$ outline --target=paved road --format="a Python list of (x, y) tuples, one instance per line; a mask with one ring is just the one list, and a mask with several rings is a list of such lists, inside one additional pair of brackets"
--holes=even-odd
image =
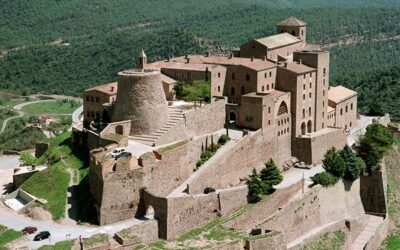
[(23, 107), (24, 107), (31, 104), (46, 102), (53, 102), (57, 100), (55, 99), (50, 99), (46, 100), (40, 100), (27, 102), (18, 104), (13, 107), (14, 108), (12, 109), (19, 110), (21, 111)]
[(20, 230), (27, 226), (33, 226), (37, 227), (39, 231), (48, 230), (51, 234), (51, 239), (37, 242), (32, 241), (34, 235), (29, 236), (30, 240), (28, 243), (28, 247), (31, 249), (36, 249), (43, 245), (48, 244), (54, 244), (58, 242), (66, 240), (67, 235), (69, 234), (71, 239), (78, 238), (81, 234), (83, 238), (84, 237), (89, 237), (95, 234), (102, 233), (106, 233), (111, 235), (118, 231), (128, 227), (142, 223), (143, 221), (136, 219), (125, 220), (120, 222), (98, 227), (93, 226), (73, 225), (62, 225), (58, 223), (51, 221), (38, 221), (28, 218), (23, 215), (17, 214), (9, 208), (4, 207), (0, 207), (0, 225), (4, 225), (15, 230)]
[(81, 122), (80, 119), (80, 117), (83, 112), (83, 105), (81, 106), (73, 112), (72, 117), (72, 122), (73, 124), (77, 124)]

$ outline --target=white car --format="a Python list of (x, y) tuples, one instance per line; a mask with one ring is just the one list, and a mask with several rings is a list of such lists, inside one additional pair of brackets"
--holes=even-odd
[(123, 148), (116, 148), (116, 150), (115, 148), (111, 154), (111, 157), (114, 158), (121, 154), (121, 153), (125, 152), (125, 149)]

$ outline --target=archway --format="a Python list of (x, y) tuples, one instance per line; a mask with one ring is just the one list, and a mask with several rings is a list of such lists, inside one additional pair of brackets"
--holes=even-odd
[(301, 134), (304, 135), (306, 134), (306, 129), (307, 131), (306, 124), (303, 122), (301, 125)]
[(116, 125), (115, 132), (117, 134), (123, 135), (123, 126), (122, 125), (118, 125), (117, 127)]
[(312, 133), (312, 122), (310, 119), (307, 124), (307, 131), (308, 133)]
[(278, 117), (284, 115), (288, 113), (288, 109), (287, 104), (283, 101), (282, 101), (279, 107), (278, 112)]
[(237, 116), (235, 112), (231, 111), (229, 114), (229, 124), (236, 124), (237, 120)]

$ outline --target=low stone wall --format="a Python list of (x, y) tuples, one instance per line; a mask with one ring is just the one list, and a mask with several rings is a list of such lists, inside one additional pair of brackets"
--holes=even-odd
[(357, 180), (352, 183), (345, 181), (340, 181), (333, 186), (326, 188), (320, 186), (316, 186), (299, 198), (289, 202), (279, 211), (275, 213), (273, 217), (259, 226), (262, 231), (270, 230), (281, 231), (287, 242), (291, 242), (305, 233), (317, 227), (327, 224), (347, 219), (354, 219), (362, 217), (365, 213), (361, 202), (360, 193), (360, 181)]
[(150, 219), (138, 225), (133, 226), (127, 229), (125, 229), (115, 234), (114, 238), (115, 238), (117, 242), (125, 247), (131, 246), (135, 244), (147, 244), (158, 240), (158, 221)]
[(190, 110), (184, 113), (184, 119), (183, 119), (166, 133), (159, 138), (156, 142), (156, 146), (170, 143), (176, 141), (206, 134), (209, 134), (224, 128), (224, 125), (226, 120), (225, 113), (225, 109), (226, 99), (222, 99), (203, 106), (200, 108)]
[(248, 232), (248, 233), (259, 224), (263, 222), (273, 215), (277, 210), (283, 206), (297, 193), (301, 190), (302, 186), (302, 181), (301, 181), (286, 188), (277, 190), (267, 198), (254, 205), (252, 208), (233, 220), (230, 221), (224, 224), (223, 227), (236, 230), (244, 230)]
[(246, 241), (246, 249), (249, 250), (263, 250), (267, 249), (280, 250), (286, 250), (286, 243), (285, 238), (284, 238), (282, 233), (278, 232), (272, 232), (270, 233), (251, 237), (247, 240)]
[(385, 220), (381, 223), (377, 230), (375, 231), (373, 235), (369, 240), (364, 249), (365, 250), (372, 250), (379, 249), (380, 246), (387, 236), (389, 228), (389, 218), (386, 216)]
[(129, 120), (125, 121), (123, 121), (110, 123), (101, 131), (100, 136), (103, 137), (108, 134), (120, 134), (125, 137), (128, 137), (129, 135), (130, 130), (131, 126), (131, 121)]
[(18, 174), (14, 174), (13, 177), (13, 181), (14, 189), (18, 189), (21, 185), (33, 175), (38, 172), (40, 171), (36, 170), (34, 171), (29, 171), (24, 173)]
[(144, 190), (143, 200), (147, 211), (150, 206), (154, 209), (154, 218), (159, 222), (159, 238), (170, 239), (193, 229), (204, 225), (210, 221), (224, 214), (231, 213), (247, 203), (246, 197), (247, 195), (247, 188), (241, 187), (227, 190), (223, 190), (219, 193), (200, 194), (198, 195), (188, 195), (177, 197), (170, 197), (166, 198), (162, 197), (158, 197)]
[(39, 158), (40, 157), (46, 152), (49, 146), (49, 143), (36, 143), (35, 146), (35, 157)]

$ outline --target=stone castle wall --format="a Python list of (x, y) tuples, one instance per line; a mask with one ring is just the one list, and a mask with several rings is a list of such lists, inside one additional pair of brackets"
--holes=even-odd
[(297, 157), (301, 161), (308, 163), (308, 164), (321, 163), (321, 162), (326, 151), (333, 147), (338, 149), (342, 149), (346, 144), (347, 140), (343, 130), (339, 129), (327, 128), (332, 130), (332, 131), (315, 136), (309, 137), (297, 137), (292, 139), (292, 151), (293, 155)]
[(236, 188), (223, 190), (219, 193), (215, 193), (192, 195), (188, 195), (176, 197), (160, 197), (153, 195), (145, 190), (143, 196), (144, 203), (146, 208), (151, 207), (155, 210), (155, 219), (157, 219), (159, 224), (159, 237), (166, 239), (171, 239), (190, 230), (204, 225), (213, 219), (225, 214), (230, 213), (236, 210), (247, 203), (247, 187), (242, 187), (240, 188)]
[(188, 139), (195, 136), (199, 136), (212, 133), (219, 130), (224, 128), (225, 120), (225, 99), (219, 99), (209, 104), (207, 104), (199, 108), (185, 112), (182, 120), (167, 132), (159, 138), (159, 139), (156, 143), (157, 146), (167, 144), (176, 141), (184, 139)]
[(190, 193), (201, 193), (207, 187), (213, 187), (219, 189), (227, 188), (239, 184), (241, 180), (247, 177), (251, 172), (254, 167), (261, 168), (266, 161), (271, 158), (274, 159), (278, 166), (281, 166), (284, 160), (290, 159), (290, 152), (286, 155), (279, 154), (280, 157), (278, 159), (276, 150), (277, 138), (270, 137), (266, 132), (265, 135), (261, 129), (253, 134), (248, 135), (242, 139), (230, 150), (219, 156), (219, 159), (213, 159), (213, 165), (201, 171), (201, 173), (188, 184)]
[(260, 225), (261, 231), (270, 230), (274, 230), (282, 232), (287, 242), (291, 242), (306, 232), (311, 230), (319, 226), (330, 223), (346, 219), (354, 219), (362, 217), (365, 213), (361, 202), (360, 193), (360, 181), (357, 180), (352, 183), (345, 181), (340, 181), (332, 187), (326, 188), (319, 186), (314, 187), (299, 199), (289, 202), (268, 221)]

